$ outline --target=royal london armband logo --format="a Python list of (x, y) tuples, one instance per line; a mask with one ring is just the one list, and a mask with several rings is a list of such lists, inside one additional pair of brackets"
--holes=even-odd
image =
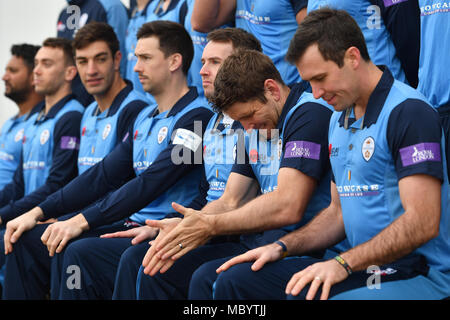
[(440, 144), (438, 143), (421, 143), (405, 147), (399, 150), (401, 158), (402, 164), (404, 167), (412, 165), (429, 161), (437, 161), (437, 162), (441, 161), (441, 157)]
[(80, 142), (78, 138), (73, 136), (62, 136), (61, 139), (61, 143), (60, 147), (61, 149), (70, 150), (79, 150), (79, 148)]
[(320, 159), (320, 151), (321, 147), (320, 144), (315, 143), (306, 141), (291, 141), (286, 143), (285, 150), (284, 158), (304, 158), (318, 160)]
[(388, 7), (404, 2), (409, 0), (383, 0), (385, 7)]

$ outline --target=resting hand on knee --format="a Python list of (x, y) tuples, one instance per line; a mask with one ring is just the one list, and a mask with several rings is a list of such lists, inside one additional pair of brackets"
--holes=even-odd
[(5, 255), (11, 253), (13, 249), (13, 244), (17, 242), (23, 233), (24, 232), (32, 229), (43, 216), (43, 212), (39, 207), (35, 207), (35, 208), (20, 216), (12, 220), (7, 223), (4, 238)]
[(81, 233), (89, 229), (89, 226), (86, 220), (82, 214), (79, 214), (68, 220), (53, 223), (46, 229), (41, 238), (41, 241), (47, 246), (49, 253), (51, 257), (56, 253), (60, 253), (71, 239), (78, 237)]

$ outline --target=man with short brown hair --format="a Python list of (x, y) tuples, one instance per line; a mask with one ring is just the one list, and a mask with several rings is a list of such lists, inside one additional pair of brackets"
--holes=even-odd
[[(280, 245), (272, 244), (252, 250), (227, 262), (218, 269), (220, 273), (215, 284), (215, 299), (254, 299), (262, 296), (268, 299), (315, 299), (441, 299), (450, 296), (450, 256), (448, 192), (448, 181), (444, 155), (445, 145), (438, 115), (419, 92), (394, 78), (387, 67), (378, 68), (371, 60), (364, 57), (365, 43), (354, 39), (363, 39), (361, 30), (351, 16), (344, 11), (325, 8), (310, 13), (299, 27), (289, 50), (302, 78), (310, 82), (314, 96), (326, 100), (335, 110), (330, 121), (329, 136), (330, 161), (333, 172), (331, 187), (331, 203), (307, 225), (284, 236), (277, 241)], [(317, 259), (306, 256), (308, 252), (327, 248), (344, 239), (348, 239), (349, 247), (338, 255)], [(338, 57), (330, 58), (330, 45), (331, 38)], [(286, 255), (297, 256), (290, 259), (282, 260)]]
[[(79, 130), (81, 134), (78, 158), (78, 172), (80, 176), (98, 163), (116, 147), (129, 132), (130, 128), (133, 124), (137, 115), (147, 104), (144, 97), (133, 89), (132, 83), (121, 78), (119, 71), (121, 56), (117, 38), (111, 26), (105, 23), (93, 22), (80, 29), (75, 38), (74, 44), (75, 58), (79, 75), (88, 92), (94, 96), (95, 101), (89, 105), (84, 113)], [(29, 288), (47, 282), (45, 274), (48, 273), (49, 263), (47, 248), (39, 241), (47, 225), (37, 223), (50, 219), (67, 220), (74, 213), (70, 201), (70, 197), (65, 196), (60, 189), (31, 210), (13, 220), (8, 223), (4, 241), (7, 254), (14, 252), (8, 259), (11, 265), (16, 259), (22, 261), (8, 270), (9, 278), (13, 278), (32, 265), (42, 277), (34, 277), (26, 281)], [(66, 50), (73, 64), (72, 47), (67, 45)], [(58, 40), (46, 41), (44, 45), (56, 44)], [(57, 295), (58, 288), (52, 288), (52, 294)], [(33, 251), (33, 256), (28, 252)]]
[(0, 204), (0, 222), (4, 223), (22, 214), (32, 208), (52, 193), (69, 182), (77, 175), (76, 161), (79, 145), (79, 126), (84, 108), (76, 101), (71, 93), (70, 85), (77, 72), (73, 60), (70, 41), (59, 38), (47, 38), (36, 54), (33, 75), (35, 91), (45, 97), (45, 102), (29, 120), (33, 123), (24, 131), (22, 158), (21, 164), (16, 171), (12, 182), (13, 188), (5, 187), (0, 193), (0, 198), (4, 199)]
[[(151, 299), (179, 299), (188, 297), (192, 299), (211, 299), (216, 267), (220, 265), (223, 258), (235, 255), (265, 243), (271, 243), (296, 226), (306, 224), (320, 208), (324, 208), (329, 202), (329, 171), (327, 134), (328, 122), (332, 112), (325, 102), (314, 99), (310, 93), (305, 92), (301, 83), (290, 87), (285, 84), (275, 66), (269, 57), (255, 50), (236, 50), (223, 61), (214, 82), (214, 93), (210, 99), (216, 109), (222, 111), (241, 124), (248, 133), (245, 138), (245, 163), (236, 163), (233, 167), (222, 196), (218, 199), (208, 203), (200, 212), (174, 203), (174, 208), (185, 216), (183, 220), (165, 236), (157, 239), (143, 260), (144, 274), (140, 274), (140, 298)], [(239, 241), (216, 245), (205, 243), (214, 236), (242, 234)], [(182, 266), (187, 266), (189, 261), (195, 262), (195, 269), (186, 274), (181, 267), (176, 267), (179, 259)], [(189, 288), (179, 288), (180, 277), (188, 277)], [(164, 282), (177, 283), (177, 290), (165, 290)], [(194, 284), (200, 279), (204, 280), (202, 287)], [(151, 224), (156, 226), (161, 223), (156, 221)], [(175, 270), (171, 272), (172, 265)]]

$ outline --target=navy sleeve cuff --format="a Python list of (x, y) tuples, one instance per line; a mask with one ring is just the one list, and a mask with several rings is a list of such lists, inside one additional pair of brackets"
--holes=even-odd
[(290, 0), (292, 6), (295, 13), (296, 14), (302, 9), (307, 7), (308, 1), (306, 0)]
[(43, 212), (44, 216), (43, 220), (46, 220), (52, 218), (56, 218), (65, 212), (60, 212), (57, 205), (53, 199), (52, 200), (52, 196), (51, 196), (45, 200), (38, 205), (38, 207), (40, 207)]
[(307, 102), (295, 110), (285, 127), (283, 151), (280, 164), (280, 168), (286, 167), (296, 169), (310, 177), (319, 180), (328, 172), (330, 168), (328, 150), (328, 131), (329, 123), (332, 111), (326, 107), (320, 104), (312, 102)]
[(7, 205), (1, 208), (0, 211), (0, 215), (2, 222), (3, 225), (5, 225), (5, 223), (17, 217), (18, 215), (12, 209), (10, 204), (7, 204)]
[(91, 207), (90, 207), (83, 212), (82, 213), (84, 217), (88, 223), (90, 229), (94, 229), (100, 226), (107, 224), (107, 223), (99, 208), (95, 205)]

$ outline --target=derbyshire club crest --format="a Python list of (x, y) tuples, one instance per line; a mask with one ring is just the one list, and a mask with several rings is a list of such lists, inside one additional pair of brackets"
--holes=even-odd
[(375, 142), (373, 138), (371, 137), (369, 137), (365, 139), (362, 145), (362, 154), (365, 161), (369, 161), (373, 155), (375, 147)]
[(24, 136), (24, 128), (23, 128), (19, 130), (15, 136), (14, 141), (17, 142), (22, 141)]
[(168, 127), (163, 127), (159, 130), (158, 135), (157, 139), (159, 145), (160, 144), (164, 141), (164, 140), (166, 137), (168, 133)]
[(104, 128), (102, 135), (102, 139), (105, 140), (107, 138), (111, 131), (112, 126), (110, 126), (112, 125), (108, 123)]
[(40, 144), (43, 145), (47, 142), (50, 136), (50, 133), (48, 129), (43, 130), (40, 136)]

